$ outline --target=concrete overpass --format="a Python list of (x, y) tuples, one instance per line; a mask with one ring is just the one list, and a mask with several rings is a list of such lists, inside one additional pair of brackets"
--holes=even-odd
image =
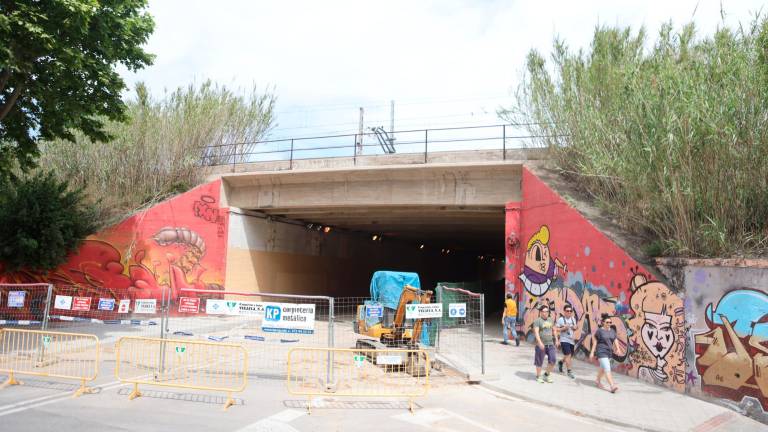
[[(272, 290), (306, 292), (306, 285), (325, 287), (320, 292), (327, 292), (334, 285), (352, 284), (366, 290), (371, 271), (382, 268), (420, 271), (426, 285), (441, 280), (464, 279), (501, 279), (503, 272), (505, 203), (519, 200), (522, 164), (538, 163), (543, 156), (542, 150), (492, 150), (431, 153), (425, 163), (424, 154), (386, 155), (292, 161), (278, 161), (220, 166), (210, 169), (209, 178), (223, 178), (223, 204), (233, 207), (227, 268), (254, 270), (227, 272), (228, 286), (250, 286), (255, 282), (264, 291)], [(270, 280), (270, 268), (291, 268), (294, 280)], [(340, 268), (353, 269), (348, 272), (338, 272)]]

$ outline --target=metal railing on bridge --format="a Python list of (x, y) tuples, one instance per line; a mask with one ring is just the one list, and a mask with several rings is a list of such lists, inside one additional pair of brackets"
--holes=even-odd
[(200, 164), (206, 166), (238, 165), (259, 162), (270, 162), (287, 161), (291, 169), (294, 161), (312, 159), (350, 158), (356, 163), (359, 157), (397, 154), (408, 155), (423, 155), (423, 163), (428, 163), (430, 154), (442, 152), (485, 150), (499, 152), (499, 159), (506, 160), (508, 150), (540, 147), (536, 140), (547, 136), (531, 135), (524, 130), (525, 124), (499, 124), (495, 125), (408, 130), (389, 132), (390, 141), (385, 148), (375, 128), (366, 133), (278, 139), (250, 142), (230, 143), (207, 146)]

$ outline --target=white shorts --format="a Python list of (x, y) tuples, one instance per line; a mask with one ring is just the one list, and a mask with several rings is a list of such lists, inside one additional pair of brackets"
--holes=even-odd
[(611, 359), (607, 357), (600, 357), (599, 359), (598, 357), (599, 364), (602, 369), (607, 372), (611, 372)]

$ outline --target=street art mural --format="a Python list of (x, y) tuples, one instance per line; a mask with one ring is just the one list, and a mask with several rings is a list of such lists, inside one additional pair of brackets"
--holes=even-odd
[(614, 354), (614, 370), (660, 385), (684, 391), (686, 376), (686, 328), (684, 303), (679, 295), (654, 277), (530, 171), (523, 169), (520, 227), (514, 237), (520, 239), (520, 248), (507, 247), (507, 268), (518, 268), (512, 279), (507, 272), (507, 291), (520, 296), (524, 332), (531, 337), (531, 325), (538, 316), (538, 307), (546, 303), (560, 317), (566, 304), (573, 306), (578, 329), (575, 333), (577, 357), (586, 358), (591, 347), (603, 313), (612, 316), (620, 347)]
[(557, 277), (560, 272), (565, 273), (567, 270), (566, 266), (556, 257), (551, 257), (549, 246), (549, 242), (550, 236), (548, 227), (544, 225), (529, 239), (525, 255), (525, 260), (523, 271), (519, 277), (522, 282), (527, 292), (534, 296), (540, 296), (546, 293), (552, 283)]
[(189, 288), (222, 290), (224, 283), (227, 241), (228, 212), (219, 206), (220, 180), (198, 187), (136, 215), (85, 240), (79, 250), (70, 256), (67, 262), (51, 272), (41, 273), (26, 271), (4, 274), (0, 267), (0, 283), (53, 283), (57, 291), (71, 295), (96, 296), (108, 296), (115, 298), (161, 299), (163, 291), (169, 292), (172, 300), (180, 298), (180, 289)]
[(708, 331), (695, 334), (694, 338), (696, 359), (695, 367), (699, 377), (702, 390), (711, 395), (739, 402), (746, 397), (756, 398), (760, 403), (763, 410), (768, 410), (768, 293), (754, 289), (735, 289), (725, 294), (716, 302), (710, 303), (706, 306), (704, 318)]
[(627, 320), (627, 325), (632, 335), (630, 357), (632, 368), (631, 374), (646, 382), (672, 387), (680, 391), (685, 391), (685, 314), (682, 300), (663, 283), (649, 280), (647, 275), (638, 273), (633, 276), (630, 283), (631, 296), (629, 301), (632, 313)]

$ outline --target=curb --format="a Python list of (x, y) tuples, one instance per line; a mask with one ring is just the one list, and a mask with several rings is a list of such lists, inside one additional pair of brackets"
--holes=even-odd
[(578, 410), (554, 404), (550, 402), (546, 402), (513, 392), (495, 385), (489, 384), (484, 381), (479, 382), (480, 387), (481, 386), (499, 393), (505, 394), (522, 400), (539, 405), (557, 409), (580, 417), (590, 418), (591, 419), (621, 427), (650, 432), (670, 432), (660, 429), (655, 429), (634, 424), (627, 423), (594, 415)]

